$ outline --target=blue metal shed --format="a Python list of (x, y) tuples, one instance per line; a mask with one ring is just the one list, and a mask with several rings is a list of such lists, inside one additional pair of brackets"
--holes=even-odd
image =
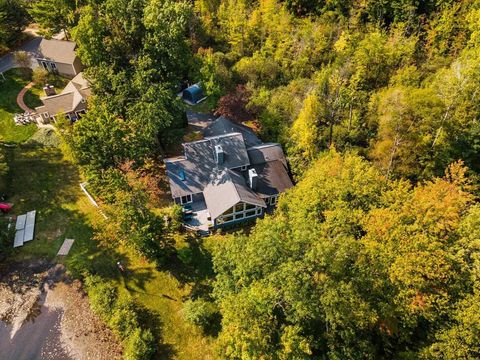
[(201, 87), (197, 84), (191, 86), (184, 90), (183, 91), (182, 96), (184, 100), (193, 104), (196, 104), (205, 99), (205, 96), (203, 91)]

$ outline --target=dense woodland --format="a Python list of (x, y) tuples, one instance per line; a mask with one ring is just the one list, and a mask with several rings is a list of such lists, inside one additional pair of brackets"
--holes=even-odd
[[(282, 143), (297, 186), (281, 197), (276, 213), (259, 221), (250, 234), (222, 235), (212, 257), (216, 276), (211, 294), (187, 302), (189, 318), (200, 326), (219, 314), (222, 320), (216, 342), (219, 358), (240, 359), (473, 359), (480, 358), (480, 209), (477, 204), (480, 142), (480, 0), (313, 1), (309, 0), (89, 0), (40, 0), (27, 5), (28, 14), (49, 33), (64, 30), (79, 46), (78, 51), (94, 90), (87, 115), (73, 125), (60, 123), (59, 132), (98, 196), (114, 210), (116, 222), (97, 236), (129, 243), (142, 254), (162, 264), (174, 255), (174, 244), (159, 215), (151, 211), (154, 164), (180, 142), (185, 124), (184, 110), (175, 95), (184, 83), (201, 80), (214, 110), (238, 120), (255, 120), (262, 140)], [(0, 0), (0, 36), (7, 28), (4, 4), (25, 4), (11, 0)]]

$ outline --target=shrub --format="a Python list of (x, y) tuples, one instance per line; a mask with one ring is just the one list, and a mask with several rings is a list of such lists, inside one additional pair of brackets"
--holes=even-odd
[(154, 356), (156, 351), (155, 348), (155, 340), (153, 335), (150, 330), (146, 330), (137, 328), (130, 336), (127, 340), (125, 344), (124, 353), (124, 360), (145, 360), (152, 359)]
[(84, 279), (85, 286), (90, 300), (90, 305), (93, 310), (123, 342), (124, 346), (124, 359), (133, 360), (147, 360), (153, 358), (156, 352), (156, 344), (155, 339), (151, 331), (140, 327), (139, 314), (140, 309), (138, 305), (132, 297), (128, 296), (118, 297), (118, 292), (113, 283), (104, 281), (99, 276), (93, 275), (87, 275)]
[(177, 204), (167, 207), (163, 208), (161, 211), (161, 217), (163, 218), (167, 217), (168, 219), (168, 226), (166, 230), (172, 232), (179, 231), (181, 228), (183, 212), (181, 206)]
[(218, 312), (215, 304), (206, 300), (202, 298), (199, 298), (195, 300), (189, 300), (184, 303), (184, 308), (183, 310), (185, 319), (194, 325), (202, 327), (204, 330), (210, 326)]
[(14, 63), (20, 68), (24, 76), (26, 76), (31, 73), (30, 72), (31, 61), (31, 57), (29, 53), (25, 51), (17, 51), (13, 53)]
[(127, 338), (137, 329), (139, 325), (138, 314), (138, 310), (136, 305), (134, 301), (130, 298), (119, 298), (116, 303), (115, 308), (110, 319), (109, 324), (114, 331), (122, 338)]
[(104, 281), (100, 277), (93, 275), (87, 275), (84, 280), (87, 292), (90, 300), (90, 304), (93, 311), (103, 319), (104, 321), (109, 322), (113, 311), (118, 294), (117, 290), (113, 283)]
[(8, 228), (9, 224), (9, 220), (7, 218), (3, 217), (1, 218), (0, 219), (0, 259), (1, 259), (5, 256), (11, 251), (12, 247), (12, 240), (14, 237), (15, 230), (15, 226), (10, 226), (10, 228)]
[(37, 68), (33, 70), (32, 77), (33, 82), (34, 82), (43, 86), (47, 84), (49, 80), (49, 72), (44, 69), (40, 68)]
[(240, 122), (252, 119), (252, 115), (247, 109), (247, 105), (252, 94), (245, 85), (238, 85), (235, 90), (220, 98), (217, 109), (215, 111), (215, 115), (220, 116), (224, 116), (235, 121)]

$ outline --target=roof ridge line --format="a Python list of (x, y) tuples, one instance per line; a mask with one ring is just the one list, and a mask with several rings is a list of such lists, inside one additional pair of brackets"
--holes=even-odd
[(262, 148), (263, 147), (280, 146), (282, 145), (279, 143), (271, 142), (267, 142), (269, 143), (263, 143), (249, 147), (247, 150), (254, 149)]
[(241, 200), (241, 198), (236, 185), (232, 178), (230, 174), (233, 170), (226, 168), (228, 176), (233, 185), (233, 187), (234, 187), (237, 198), (237, 202)]
[(74, 90), (66, 92), (62, 92), (64, 91), (62, 90), (63, 91), (58, 94), (47, 96), (46, 96), (39, 98), (43, 101), (45, 99), (50, 99), (75, 93), (76, 92), (78, 92), (78, 90)]
[[(213, 139), (226, 137), (234, 135), (242, 135), (243, 137), (243, 134), (239, 132), (229, 132), (231, 133), (217, 135), (213, 136), (208, 136), (203, 139), (204, 140), (212, 141), (211, 140)], [(199, 141), (201, 141), (200, 139)]]

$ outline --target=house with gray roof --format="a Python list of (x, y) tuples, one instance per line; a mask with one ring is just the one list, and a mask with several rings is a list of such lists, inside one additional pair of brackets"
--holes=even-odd
[(87, 110), (87, 99), (91, 94), (90, 83), (83, 77), (83, 73), (78, 73), (59, 94), (56, 94), (54, 89), (46, 86), (45, 90), (49, 95), (42, 97), (43, 106), (36, 107), (35, 110), (38, 116), (37, 121), (43, 123), (47, 123), (51, 120), (55, 120), (56, 116), (61, 115), (72, 121), (78, 120)]
[(172, 196), (175, 202), (192, 212), (194, 216), (186, 222), (192, 226), (202, 230), (230, 225), (263, 216), (267, 208), (275, 206), (279, 195), (293, 186), (284, 153), (280, 145), (275, 143), (262, 143), (251, 129), (233, 122), (221, 116), (204, 129), (205, 139), (183, 144), (184, 154), (179, 157), (166, 159), (165, 163)]
[(69, 78), (73, 78), (83, 70), (83, 66), (79, 58), (77, 57), (75, 52), (77, 43), (69, 41), (50, 39), (42, 39), (42, 40), (34, 56), (40, 67), (50, 72), (58, 74)]

